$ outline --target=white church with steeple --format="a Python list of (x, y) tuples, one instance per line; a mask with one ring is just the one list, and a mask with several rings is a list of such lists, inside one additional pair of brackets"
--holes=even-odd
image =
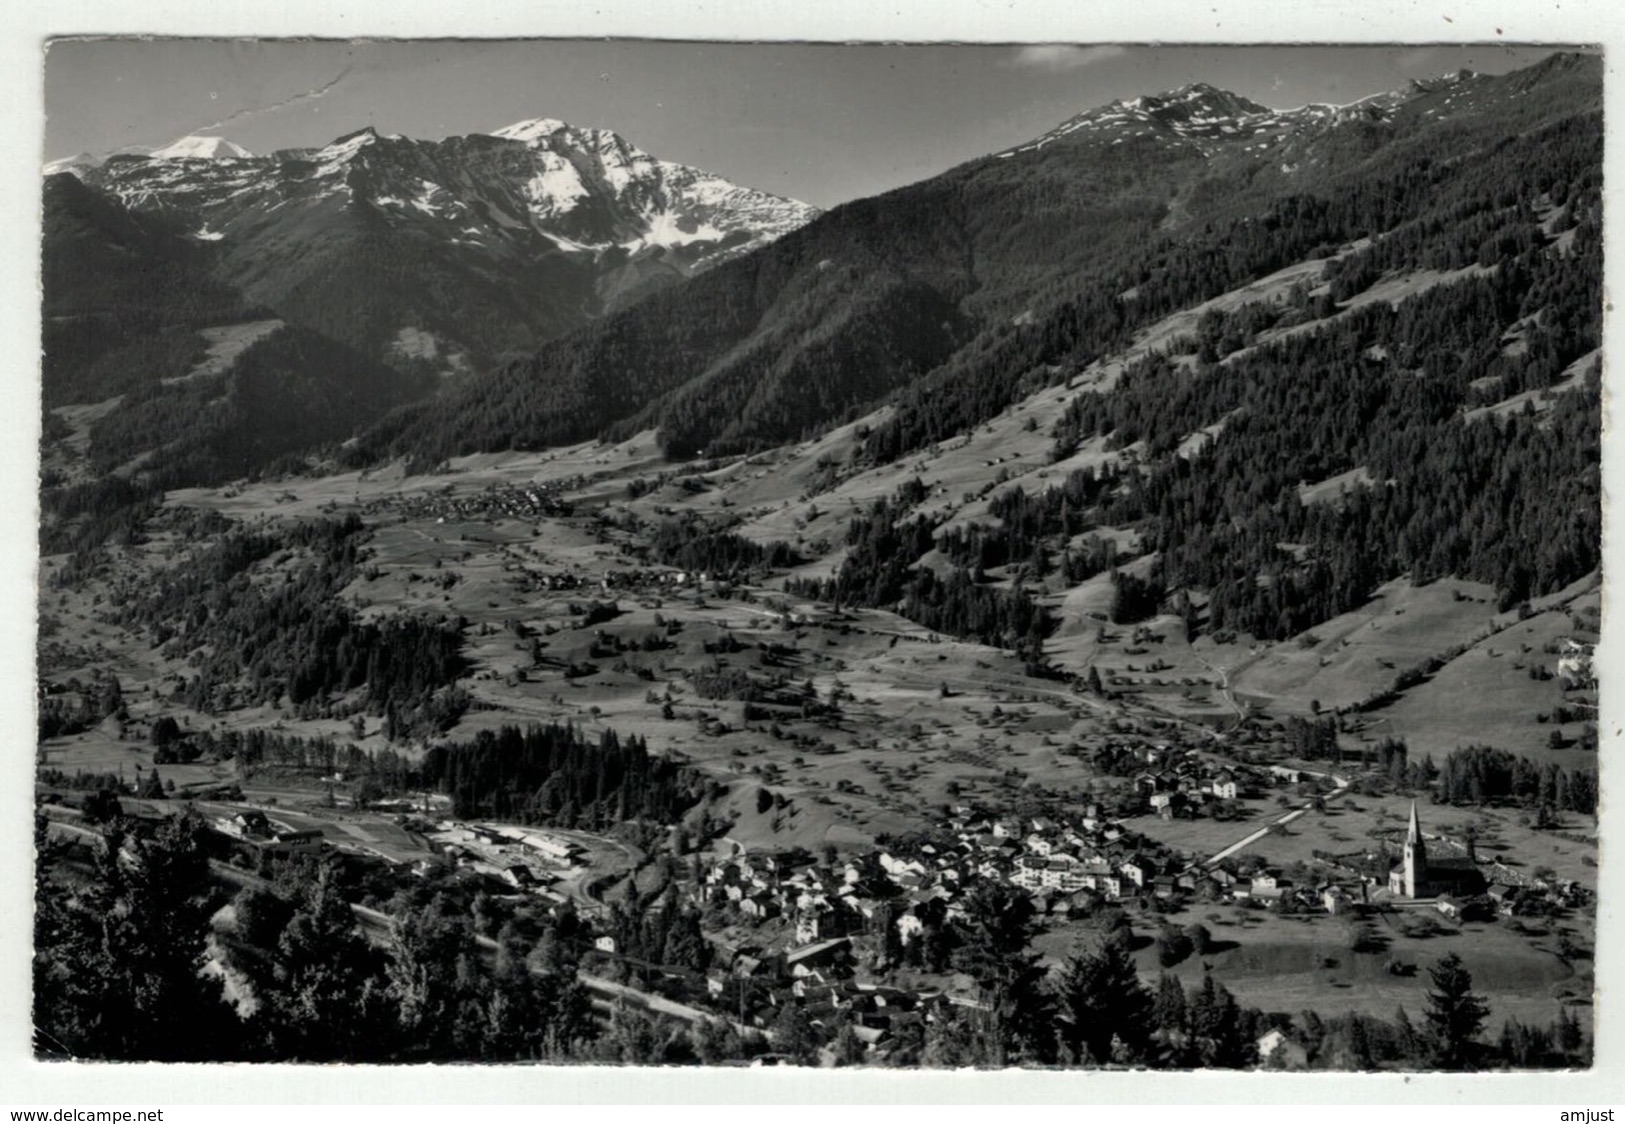
[(1429, 859), (1421, 829), (1416, 802), (1412, 800), (1408, 831), (1404, 842), (1401, 862), (1390, 870), (1389, 890), (1392, 894), (1410, 899), (1431, 898), (1445, 895), (1461, 897), (1482, 893), (1486, 884), (1470, 846), (1465, 858)]

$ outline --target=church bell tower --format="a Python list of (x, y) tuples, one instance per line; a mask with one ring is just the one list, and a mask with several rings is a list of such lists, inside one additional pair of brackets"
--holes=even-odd
[(1425, 884), (1427, 877), (1427, 860), (1425, 847), (1420, 829), (1416, 804), (1414, 799), (1411, 806), (1409, 828), (1403, 851), (1404, 892), (1407, 897), (1414, 899), (1419, 896), (1418, 887), (1419, 883)]

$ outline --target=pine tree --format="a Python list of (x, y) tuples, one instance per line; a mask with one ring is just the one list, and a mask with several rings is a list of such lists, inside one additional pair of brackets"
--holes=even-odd
[(1356, 1012), (1348, 1016), (1347, 1037), (1348, 1050), (1352, 1067), (1358, 1069), (1370, 1069), (1373, 1064), (1373, 1058), (1369, 1035), (1367, 1031), (1365, 1018)]
[(1587, 1048), (1583, 1029), (1580, 1022), (1572, 1010), (1565, 1006), (1560, 1009), (1554, 1032), (1554, 1038), (1559, 1048), (1566, 1054), (1585, 1064), (1589, 1064), (1590, 1052)]
[(1158, 1027), (1166, 1033), (1183, 1036), (1188, 1030), (1186, 999), (1184, 987), (1177, 978), (1164, 972), (1160, 977), (1155, 1004), (1155, 1019)]
[(1073, 955), (1062, 970), (1055, 986), (1060, 1009), (1059, 1035), (1063, 1046), (1081, 1061), (1099, 1065), (1113, 1061), (1115, 1043), (1120, 1044), (1131, 1060), (1140, 1061), (1147, 1057), (1150, 1035), (1156, 1022), (1157, 1002), (1140, 980), (1131, 957), (1119, 942), (1106, 940), (1087, 952)]
[(1154, 1004), (1153, 1015), (1163, 1047), (1162, 1062), (1176, 1067), (1188, 1064), (1190, 1043), (1189, 1022), (1185, 989), (1178, 979), (1170, 974), (1164, 972), (1160, 977)]
[(980, 882), (965, 899), (965, 917), (951, 928), (955, 943), (949, 955), (954, 968), (975, 978), (994, 1018), (998, 1048), (1007, 1055), (993, 1059), (992, 1065), (1023, 1060), (1049, 1062), (1054, 1058), (1051, 997), (1043, 985), (1046, 974), (1039, 956), (1029, 948), (1036, 928), (1031, 897), (1005, 882)]
[(785, 1002), (773, 1024), (773, 1039), (777, 1052), (786, 1056), (798, 1065), (815, 1065), (820, 1044), (817, 1032), (803, 1009), (797, 1001), (791, 1000)]
[(1458, 1070), (1470, 1068), (1476, 1053), (1474, 1043), (1489, 1013), (1489, 1005), (1472, 991), (1472, 979), (1457, 953), (1452, 952), (1439, 960), (1429, 971), (1433, 988), (1428, 994), (1426, 1018), (1433, 1055), (1433, 1063), (1441, 1069)]
[(847, 1066), (860, 1065), (864, 1062), (866, 1054), (864, 1044), (857, 1034), (853, 1022), (847, 1021), (842, 1023), (831, 1045), (831, 1049), (836, 1066)]
[(341, 895), (334, 864), (324, 864), (307, 873), (294, 909), (277, 938), (274, 976), (267, 984), (259, 1022), (275, 1058), (302, 1061), (348, 1061), (383, 1058), (393, 1043), (382, 959), (360, 933), (353, 913)]
[(1256, 1051), (1242, 1024), (1242, 1013), (1232, 994), (1207, 973), (1195, 998), (1188, 1003), (1190, 1026), (1203, 1066), (1240, 1068), (1256, 1063)]
[(145, 799), (165, 799), (165, 790), (156, 766), (147, 772), (137, 793), (138, 797)]
[(1409, 1062), (1419, 1061), (1421, 1057), (1421, 1043), (1418, 1035), (1405, 1008), (1401, 1005), (1397, 1008), (1395, 1018), (1395, 1045), (1398, 1055), (1398, 1060)]
[(238, 1019), (223, 1000), (220, 983), (200, 976), (209, 931), (207, 922), (220, 901), (208, 873), (202, 822), (190, 814), (164, 824), (151, 838), (139, 839), (114, 827), (107, 832), (88, 881), (71, 900), (63, 900), (40, 876), (35, 946), (35, 1018), (41, 1051), (108, 1060), (198, 1061), (233, 1057), (239, 1047)]

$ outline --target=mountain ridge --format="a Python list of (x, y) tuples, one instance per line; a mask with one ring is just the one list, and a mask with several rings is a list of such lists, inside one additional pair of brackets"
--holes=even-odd
[(732, 183), (697, 168), (655, 158), (611, 131), (556, 124), (521, 137), (477, 134), (424, 142), (363, 127), (315, 148), (289, 148), (258, 156), (220, 137), (186, 137), (155, 151), (129, 151), (53, 162), (47, 169), (71, 174), (139, 214), (162, 214), (208, 246), (215, 276), (293, 319), (393, 365), (456, 373), (485, 367), (504, 353), (527, 348), (781, 237), (820, 213), (809, 205)]
[[(428, 407), (385, 420), (369, 440), (376, 453), (433, 460), (478, 449), (527, 448), (655, 428), (670, 455), (746, 452), (805, 437), (894, 397), (900, 409), (888, 429), (870, 436), (869, 455), (887, 458), (949, 435), (1008, 403), (1016, 389), (1118, 341), (1137, 325), (1330, 246), (1386, 230), (1429, 199), (1417, 177), (1460, 181), (1472, 171), (1449, 163), (1600, 108), (1599, 60), (1579, 55), (1504, 76), (1474, 76), (1350, 107), (1309, 107), (1288, 117), (1208, 87), (1182, 104), (1152, 97), (1133, 110), (1121, 101), (1069, 120), (1089, 125), (961, 164), (937, 177), (837, 207), (784, 239), (523, 360), (500, 367)], [(1201, 109), (1216, 99), (1256, 124), (1252, 134)]]

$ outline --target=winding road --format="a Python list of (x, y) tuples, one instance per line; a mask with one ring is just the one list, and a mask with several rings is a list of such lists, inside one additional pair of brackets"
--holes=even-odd
[[(1209, 857), (1191, 865), (1187, 870), (1202, 866), (1211, 869), (1224, 859), (1233, 855), (1270, 834), (1274, 827), (1291, 823), (1313, 810), (1315, 801), (1311, 800), (1288, 812)], [(1343, 796), (1351, 784), (1347, 778), (1334, 774), (1314, 772), (1300, 769), (1296, 771), (1304, 775), (1331, 779), (1336, 787), (1333, 792), (1325, 795), (1324, 799), (1328, 802)]]

